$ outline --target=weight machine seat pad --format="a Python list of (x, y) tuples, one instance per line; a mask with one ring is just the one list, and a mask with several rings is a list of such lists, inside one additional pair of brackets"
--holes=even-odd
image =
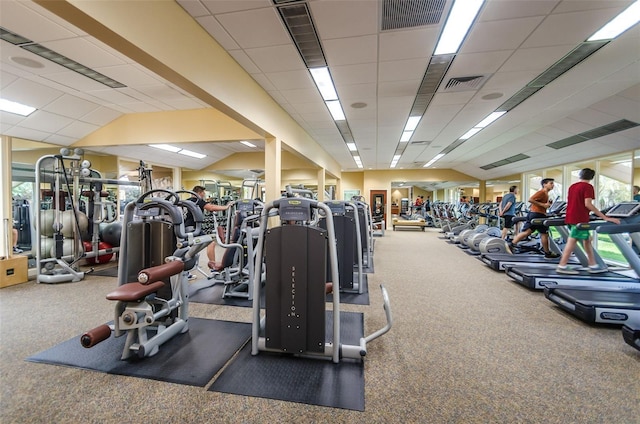
[(138, 279), (140, 282), (140, 276), (144, 274), (147, 278), (143, 280), (143, 284), (154, 281), (163, 280), (171, 276), (179, 273), (184, 270), (184, 262), (176, 260), (164, 264), (141, 270), (138, 274)]
[(119, 287), (114, 291), (105, 296), (109, 300), (128, 302), (134, 302), (142, 299), (152, 293), (156, 292), (166, 284), (162, 281), (157, 281), (150, 284), (144, 284), (136, 282), (125, 284)]

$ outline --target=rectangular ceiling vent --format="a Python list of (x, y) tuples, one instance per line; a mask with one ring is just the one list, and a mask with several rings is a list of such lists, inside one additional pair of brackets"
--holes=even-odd
[(58, 53), (46, 47), (5, 29), (0, 26), (0, 38), (23, 49), (31, 52), (47, 60), (48, 60), (111, 88), (123, 88), (127, 86), (111, 78)]
[(606, 41), (583, 42), (533, 80), (526, 85), (531, 87), (544, 87), (557, 78), (581, 62), (609, 42), (609, 40), (604, 40)]
[(484, 170), (488, 170), (502, 166), (510, 164), (530, 158), (530, 156), (523, 154), (519, 154), (512, 156), (499, 161), (494, 162), (490, 164), (479, 167)]
[(484, 76), (468, 76), (466, 77), (456, 77), (450, 78), (448, 82), (446, 83), (443, 91), (448, 92), (456, 92), (476, 90), (480, 89), (488, 77)]
[(381, 23), (381, 31), (416, 27), (428, 25), (436, 25), (440, 23), (446, 4), (446, 0), (383, 0), (382, 4)]
[(594, 53), (609, 42), (610, 40), (605, 41), (583, 42), (546, 70), (531, 81), (524, 87), (511, 97), (504, 102), (496, 111), (510, 111), (528, 98), (566, 72)]
[(327, 66), (324, 54), (312, 20), (306, 3), (296, 3), (288, 4), (277, 7), (284, 24), (289, 32), (303, 60), (308, 68), (322, 67)]
[(409, 116), (422, 116), (425, 112), (432, 99), (439, 87), (455, 56), (453, 55), (441, 55), (443, 56), (432, 57), (420, 85)]
[(561, 149), (567, 147), (593, 139), (629, 129), (640, 125), (639, 123), (623, 119), (579, 134), (562, 139), (552, 143), (547, 144), (547, 146), (556, 149)]
[(414, 145), (422, 145), (427, 146), (431, 144), (433, 142), (431, 141), (412, 141), (411, 144)]

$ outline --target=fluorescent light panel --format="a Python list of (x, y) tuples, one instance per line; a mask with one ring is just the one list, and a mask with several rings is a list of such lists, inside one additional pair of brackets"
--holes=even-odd
[(414, 131), (416, 128), (421, 119), (421, 116), (410, 116), (404, 129), (404, 131)]
[(256, 146), (250, 142), (246, 141), (240, 141), (240, 143), (248, 147), (252, 148), (256, 148)]
[(166, 144), (152, 144), (148, 146), (163, 150), (175, 153), (177, 153), (182, 149), (177, 147)]
[(470, 138), (478, 132), (482, 130), (482, 128), (474, 127), (469, 130), (463, 135), (458, 139), (462, 140), (466, 140)]
[(177, 153), (191, 157), (193, 157), (199, 159), (206, 157), (206, 155), (192, 151), (186, 149), (182, 149)]
[(357, 147), (355, 143), (346, 143), (347, 147), (348, 147), (349, 151), (357, 151)]
[(589, 38), (587, 41), (591, 41), (606, 40), (615, 38), (640, 21), (640, 0), (637, 0), (621, 13), (604, 26)]
[(332, 79), (329, 73), (328, 67), (320, 67), (318, 68), (310, 68), (309, 70), (313, 78), (316, 85), (322, 96), (324, 101), (333, 100), (337, 100), (338, 98)]
[(425, 168), (430, 166), (434, 163), (446, 155), (442, 154), (438, 154), (423, 166)]
[(181, 154), (186, 156), (193, 157), (199, 159), (205, 158), (207, 155), (174, 146), (167, 144), (151, 144), (148, 146), (155, 148), (175, 153)]
[(506, 113), (506, 111), (498, 111), (492, 113), (479, 123), (474, 127), (483, 128), (484, 128), (491, 124), (492, 123)]
[(327, 101), (325, 102), (334, 120), (339, 121), (344, 120), (346, 119), (340, 103), (339, 100), (330, 100), (332, 101)]
[(441, 36), (435, 50), (434, 55), (452, 54), (457, 52), (469, 29), (485, 0), (455, 0)]
[(23, 116), (28, 116), (36, 110), (36, 108), (2, 98), (0, 98), (0, 110), (3, 111), (12, 113), (17, 114)]
[(402, 135), (400, 139), (400, 142), (406, 142), (410, 140), (413, 134), (413, 131), (403, 131)]

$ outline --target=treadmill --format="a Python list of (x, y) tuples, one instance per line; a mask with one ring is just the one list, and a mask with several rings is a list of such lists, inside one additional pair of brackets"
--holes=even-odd
[[(633, 346), (640, 349), (640, 301), (640, 258), (622, 235), (629, 232), (633, 245), (640, 248), (640, 222), (633, 223), (609, 224), (598, 226), (595, 230), (600, 234), (609, 234), (612, 240), (620, 250), (632, 269), (636, 273), (635, 286), (622, 287), (618, 284), (611, 285), (599, 283), (589, 286), (566, 286), (562, 285), (546, 287), (544, 291), (545, 297), (556, 304), (562, 309), (588, 323), (617, 324), (629, 324), (623, 331), (623, 335), (626, 341)], [(640, 203), (615, 205), (607, 215), (614, 213), (620, 214), (624, 211), (640, 210)]]
[[(610, 271), (604, 273), (592, 274), (587, 271), (586, 255), (580, 247), (575, 250), (576, 256), (585, 269), (574, 275), (560, 274), (555, 271), (555, 265), (546, 267), (529, 267), (525, 266), (505, 267), (506, 274), (518, 283), (535, 290), (543, 290), (547, 287), (560, 285), (565, 286), (585, 286), (604, 285), (626, 289), (631, 289), (640, 287), (640, 260), (633, 250), (627, 245), (631, 255), (634, 256), (639, 268)], [(608, 216), (621, 218), (624, 223), (635, 223), (640, 222), (640, 203), (636, 202), (619, 203), (607, 212)], [(602, 226), (601, 234), (605, 232), (604, 228), (616, 225), (598, 221), (593, 221), (588, 223), (578, 224), (585, 229), (595, 229)], [(594, 248), (594, 253), (596, 261), (599, 266), (606, 267), (604, 261)], [(621, 243), (626, 244), (621, 234), (617, 234)], [(635, 260), (627, 258), (630, 264)], [(625, 246), (617, 246), (622, 250)], [(611, 234), (613, 240), (616, 234)]]
[[(560, 259), (546, 259), (543, 254), (535, 252), (525, 252), (516, 254), (502, 253), (491, 253), (481, 254), (478, 259), (491, 268), (497, 271), (505, 271), (507, 267), (547, 267), (550, 265), (557, 265)], [(555, 227), (565, 241), (567, 240), (569, 233), (568, 229), (564, 226), (564, 218), (560, 217), (566, 210), (566, 201), (557, 200), (548, 211), (549, 215), (559, 217), (537, 218), (531, 222)], [(587, 264), (586, 254), (581, 251), (576, 253), (576, 257), (572, 256), (569, 263), (575, 265), (582, 263)], [(551, 251), (561, 254), (561, 249), (557, 244), (551, 235), (549, 238), (549, 246)], [(526, 217), (518, 217), (513, 220), (526, 220)], [(539, 251), (542, 252), (541, 246)]]
[(627, 323), (623, 326), (622, 330), (623, 338), (625, 342), (636, 349), (640, 350), (640, 321), (635, 321), (635, 323)]

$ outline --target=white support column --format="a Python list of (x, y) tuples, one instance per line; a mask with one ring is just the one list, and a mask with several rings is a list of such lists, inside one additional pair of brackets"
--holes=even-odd
[(0, 212), (0, 257), (6, 257), (11, 255), (13, 243), (12, 233), (13, 223), (11, 193), (12, 195), (12, 141), (10, 137), (4, 136), (0, 136), (0, 160), (1, 168), (0, 177), (1, 181)]
[(322, 168), (318, 170), (317, 175), (317, 179), (318, 201), (322, 201), (323, 202), (327, 200), (325, 194), (326, 173), (324, 168)]
[(281, 197), (281, 178), (282, 156), (282, 144), (281, 140), (274, 138), (265, 138), (265, 172), (266, 200), (267, 202), (272, 201)]

